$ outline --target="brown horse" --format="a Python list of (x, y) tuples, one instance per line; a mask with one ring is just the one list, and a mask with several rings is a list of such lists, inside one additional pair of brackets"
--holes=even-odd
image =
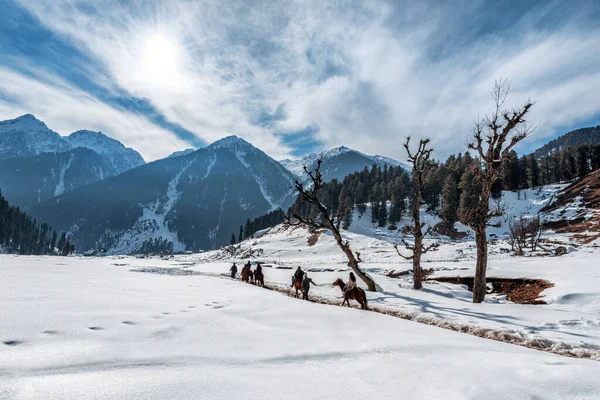
[(293, 286), (293, 287), (295, 290), (295, 297), (298, 298), (300, 293), (301, 289), (302, 282), (300, 281), (294, 281)]
[(252, 279), (252, 272), (249, 266), (244, 266), (241, 271), (241, 278), (243, 282), (249, 283), (250, 279)]
[(255, 271), (254, 274), (254, 283), (258, 285), (264, 287), (264, 273), (263, 275), (262, 271)]
[(368, 310), (368, 302), (366, 294), (363, 289), (356, 286), (352, 290), (348, 290), (344, 293), (343, 289), (345, 285), (344, 281), (339, 278), (333, 283), (333, 286), (338, 286), (342, 292), (344, 297), (342, 304), (343, 307), (345, 303), (349, 308), (349, 300), (355, 300), (361, 305), (362, 309)]

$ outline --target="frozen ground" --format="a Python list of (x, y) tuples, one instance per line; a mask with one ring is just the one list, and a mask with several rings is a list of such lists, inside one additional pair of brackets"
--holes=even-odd
[[(243, 399), (403, 398), (422, 399), (592, 399), (600, 398), (600, 365), (597, 361), (569, 358), (475, 337), (369, 312), (309, 303), (227, 279), (193, 274), (190, 270), (223, 264), (192, 266), (190, 262), (127, 258), (77, 258), (0, 256), (1, 283), (0, 300), (0, 399), (132, 399), (136, 398)], [(172, 267), (188, 275), (166, 275), (131, 272), (140, 267)]]
[[(401, 260), (389, 243), (378, 239), (345, 232), (355, 251), (359, 251), (363, 259), (362, 268), (373, 277), (382, 290), (377, 293), (369, 293), (370, 304), (408, 315), (432, 324), (450, 323), (463, 329), (478, 328), (491, 330), (486, 337), (496, 337), (500, 334), (510, 334), (520, 343), (561, 353), (572, 354), (600, 359), (600, 250), (595, 243), (581, 247), (562, 257), (514, 257), (507, 253), (507, 245), (501, 241), (490, 246), (488, 276), (507, 278), (536, 278), (548, 280), (555, 286), (540, 293), (548, 305), (529, 305), (509, 303), (503, 296), (488, 296), (485, 304), (472, 304), (472, 294), (465, 286), (447, 283), (427, 282), (421, 292), (412, 290), (412, 277), (408, 275), (398, 278), (387, 277), (389, 271), (410, 270), (413, 264)], [(330, 286), (338, 276), (346, 280), (348, 275), (345, 259), (329, 234), (322, 234), (314, 246), (306, 245), (310, 234), (303, 228), (289, 229), (278, 227), (259, 238), (241, 243), (238, 256), (230, 256), (221, 251), (178, 257), (193, 264), (182, 268), (203, 272), (224, 273), (232, 261), (245, 262), (240, 257), (251, 249), (257, 256), (252, 260), (265, 262), (273, 268), (265, 268), (265, 280), (283, 285), (289, 284), (292, 269), (299, 265), (310, 273), (313, 279), (324, 286), (315, 288), (314, 293), (325, 298), (336, 299), (340, 297), (339, 289)], [(426, 254), (423, 267), (434, 269), (432, 276), (474, 276), (474, 244), (468, 241), (443, 243), (437, 251)]]

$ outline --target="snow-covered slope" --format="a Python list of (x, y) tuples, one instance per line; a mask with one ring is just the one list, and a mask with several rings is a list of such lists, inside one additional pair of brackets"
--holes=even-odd
[(280, 207), (285, 209), (291, 205), (295, 198), (292, 187), (294, 177), (277, 162), (258, 149), (241, 139), (233, 136), (218, 141), (207, 147), (186, 155), (157, 161), (134, 169), (115, 177), (98, 182), (68, 193), (56, 199), (36, 206), (30, 213), (62, 229), (71, 232), (73, 240), (82, 251), (99, 245), (117, 253), (130, 253), (144, 250), (151, 251), (175, 251), (209, 249), (228, 243), (232, 233), (236, 233), (247, 218), (255, 218)]
[(192, 148), (188, 148), (188, 149), (177, 151), (168, 156), (167, 158), (172, 158), (187, 155), (195, 151), (197, 151), (196, 150)]
[(391, 166), (401, 166), (408, 170), (410, 169), (407, 165), (387, 157), (379, 156), (370, 156), (349, 148), (342, 146), (317, 154), (315, 153), (296, 160), (291, 160), (287, 159), (280, 161), (282, 165), (295, 175), (299, 180), (306, 180), (306, 175), (303, 170), (304, 165), (311, 170), (315, 168), (317, 159), (322, 159), (322, 164), (321, 169), (324, 175), (325, 180), (328, 181), (335, 179), (341, 180), (346, 176), (352, 173), (363, 170), (366, 167), (370, 168), (374, 163), (382, 168), (386, 165)]
[[(203, 276), (181, 263), (147, 259), (28, 257), (0, 256), (2, 327), (0, 331), (0, 397), (10, 399), (280, 399), (299, 400), (361, 397), (367, 399), (530, 399), (563, 400), (596, 399), (600, 397), (600, 365), (597, 361), (573, 359), (467, 335), (375, 313), (321, 305), (289, 298), (281, 294), (224, 278)], [(140, 268), (164, 274), (132, 272)], [(432, 312), (444, 305), (434, 302)], [(488, 305), (480, 305), (475, 317)], [(313, 277), (319, 284), (327, 281)]]
[(91, 150), (83, 148), (78, 148), (58, 153), (43, 153), (35, 156), (0, 159), (0, 187), (5, 197), (12, 203), (26, 210), (34, 205), (77, 188), (117, 174), (118, 172), (107, 160)]
[[(472, 304), (472, 294), (465, 285), (427, 281), (422, 291), (413, 291), (411, 274), (389, 277), (390, 272), (409, 271), (412, 267), (411, 261), (400, 259), (391, 242), (344, 231), (343, 236), (349, 241), (353, 251), (360, 252), (362, 260), (361, 268), (373, 278), (381, 289), (380, 293), (369, 293), (370, 304), (390, 311), (413, 315), (413, 319), (440, 326), (448, 323), (456, 330), (477, 332), (491, 338), (509, 335), (512, 341), (526, 345), (539, 345), (546, 350), (577, 354), (583, 352), (600, 359), (600, 322), (598, 315), (600, 304), (600, 278), (595, 260), (600, 256), (600, 249), (592, 243), (561, 257), (518, 257), (510, 255), (510, 247), (504, 240), (490, 243), (488, 277), (545, 279), (554, 285), (540, 293), (547, 305), (512, 304), (502, 295), (487, 295), (485, 304)], [(273, 266), (265, 271), (265, 280), (283, 285), (289, 285), (290, 277), (297, 265), (308, 272), (312, 279), (323, 286), (315, 288), (314, 294), (332, 300), (339, 296), (339, 288), (331, 288), (330, 283), (340, 276), (346, 281), (348, 274), (347, 260), (329, 233), (318, 234), (316, 244), (313, 235), (303, 228), (288, 228), (278, 226), (254, 239), (245, 240), (232, 253), (229, 249), (179, 258), (181, 262), (195, 262), (194, 270), (210, 272), (226, 272), (231, 262), (244, 263), (248, 255), (253, 254), (252, 259)], [(475, 265), (475, 248), (473, 240), (458, 242), (436, 240), (441, 244), (437, 250), (426, 253), (423, 258), (423, 268), (432, 270), (433, 277), (473, 276)], [(552, 247), (570, 244), (567, 238), (556, 236)]]
[(95, 132), (87, 130), (80, 130), (69, 135), (66, 140), (72, 148), (87, 148), (106, 158), (119, 174), (146, 163), (138, 152), (130, 148), (125, 147), (122, 143), (105, 135), (101, 132)]
[(57, 153), (71, 149), (71, 147), (58, 133), (51, 130), (41, 121), (37, 120), (32, 114), (27, 114), (12, 120), (0, 121), (0, 159), (29, 156), (36, 155), (47, 152)]

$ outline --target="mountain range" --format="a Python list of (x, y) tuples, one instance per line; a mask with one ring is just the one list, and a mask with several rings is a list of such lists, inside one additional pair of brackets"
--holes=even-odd
[(402, 165), (397, 161), (379, 156), (369, 156), (343, 146), (296, 160), (276, 161), (241, 138), (229, 136), (199, 150), (188, 149), (174, 153), (166, 158), (146, 164), (136, 151), (101, 133), (83, 130), (62, 137), (32, 115), (28, 114), (15, 119), (0, 122), (0, 188), (11, 203), (25, 209), (32, 215), (59, 230), (67, 232), (80, 251), (101, 247), (114, 254), (159, 251), (196, 251), (212, 249), (229, 243), (232, 233), (236, 234), (247, 219), (256, 218), (278, 208), (286, 209), (295, 201), (294, 180), (305, 180), (302, 167), (315, 168), (317, 158), (321, 158), (325, 180), (340, 179), (349, 174), (374, 165)]
[(239, 138), (232, 136), (220, 140), (207, 147), (182, 156), (167, 158), (144, 165), (119, 175), (84, 186), (33, 207), (30, 213), (61, 230), (65, 230), (77, 245), (84, 248), (103, 247), (114, 253), (133, 253), (145, 250), (160, 251), (207, 250), (228, 243), (231, 236), (247, 218), (255, 218), (277, 208), (288, 208), (296, 198), (292, 186), (294, 178), (292, 174), (260, 150)]
[(32, 115), (28, 114), (12, 120), (0, 121), (0, 185), (6, 198), (12, 203), (26, 209), (33, 205), (81, 186), (114, 176), (146, 163), (138, 152), (99, 132), (84, 130), (77, 131), (66, 137), (61, 136)]

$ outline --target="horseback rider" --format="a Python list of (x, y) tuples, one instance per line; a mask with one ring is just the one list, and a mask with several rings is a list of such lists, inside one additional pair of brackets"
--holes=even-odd
[(304, 276), (304, 272), (299, 265), (293, 276), (292, 281), (291, 287), (293, 287), (295, 282), (301, 281), (299, 282), (301, 282)]
[(309, 278), (307, 273), (305, 273), (301, 284), (301, 288), (303, 296), (303, 299), (308, 300), (309, 300), (308, 295), (310, 288), (310, 284), (317, 285), (311, 278)]
[(231, 278), (232, 278), (236, 279), (235, 278), (238, 270), (236, 265), (234, 262), (230, 270), (231, 274)]
[(255, 274), (259, 274), (258, 273), (262, 274), (262, 265), (261, 267), (260, 263), (257, 263), (256, 269), (255, 270)]
[(356, 286), (356, 278), (353, 272), (350, 272), (348, 281), (344, 287), (343, 291), (345, 292), (353, 290)]

